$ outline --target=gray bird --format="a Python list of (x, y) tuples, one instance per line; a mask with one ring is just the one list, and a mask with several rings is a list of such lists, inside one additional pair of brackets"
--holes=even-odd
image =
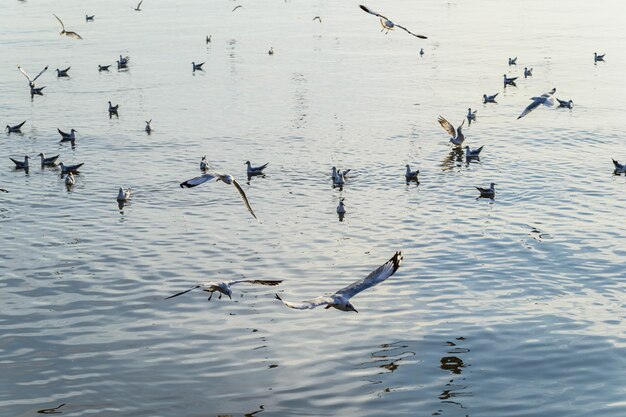
[(409, 164), (406, 164), (406, 171), (405, 175), (406, 181), (408, 184), (410, 181), (414, 181), (418, 182), (418, 175), (420, 171), (419, 170), (413, 171), (411, 171), (410, 166)]
[(509, 78), (505, 73), (503, 76), (504, 84), (505, 88), (507, 85), (516, 86), (515, 80), (519, 77), (513, 77)]
[(494, 199), (495, 195), (495, 190), (494, 186), (497, 184), (491, 182), (490, 187), (491, 188), (486, 188), (476, 187), (476, 188), (480, 193), (480, 197)]
[(522, 113), (518, 117), (518, 120), (525, 116), (538, 107), (542, 105), (548, 107), (552, 107), (554, 104), (554, 98), (551, 96), (556, 92), (556, 88), (554, 88), (549, 92), (545, 93), (538, 97), (531, 97), (532, 103), (526, 107)]
[(469, 146), (465, 146), (466, 155), (466, 159), (470, 159), (479, 158), (480, 153), (482, 150), (484, 146), (484, 145), (476, 149), (472, 150)]
[(556, 98), (556, 99), (559, 104), (559, 108), (565, 108), (572, 109), (574, 104), (572, 100), (567, 100), (567, 101)]
[(499, 93), (494, 94), (496, 95), (491, 95), (489, 96), (485, 94), (483, 94), (483, 103), (497, 103), (496, 101), (496, 97), (497, 97)]
[(62, 162), (58, 164), (61, 168), (62, 174), (72, 173), (75, 174), (79, 173), (79, 168), (83, 166), (85, 164), (83, 163), (72, 165), (65, 165)]
[(451, 135), (450, 142), (458, 146), (462, 144), (465, 139), (464, 135), (462, 132), (462, 126), (464, 125), (465, 119), (463, 121), (461, 125), (455, 130), (454, 126), (444, 118), (441, 116), (439, 116), (438, 121), (439, 123), (444, 129), (447, 132)]
[(13, 126), (7, 125), (6, 126), (7, 131), (8, 129), (8, 133), (21, 133), (21, 128), (26, 122), (27, 121), (23, 121), (22, 123)]
[(196, 285), (188, 289), (167, 297), (164, 299), (170, 299), (187, 293), (196, 289), (200, 289), (209, 293), (208, 301), (210, 301), (215, 291), (219, 293), (218, 299), (221, 299), (222, 295), (228, 296), (232, 300), (232, 291), (231, 286), (242, 283), (255, 284), (259, 285), (274, 286), (279, 285), (283, 280), (260, 280), (240, 279), (238, 280), (205, 282)]
[(60, 69), (56, 69), (57, 75), (58, 78), (63, 77), (69, 77), (68, 72), (71, 67), (71, 66), (65, 69), (61, 70)]
[(15, 169), (28, 169), (29, 167), (29, 161), (30, 157), (28, 156), (24, 156), (24, 161), (19, 161), (12, 158), (8, 158), (15, 164)]
[(57, 165), (57, 161), (60, 156), (60, 155), (45, 158), (45, 154), (41, 153), (37, 155), (41, 158), (41, 165), (42, 167), (47, 166), (55, 166)]
[(247, 175), (250, 176), (254, 176), (261, 175), (263, 174), (263, 170), (270, 164), (268, 163), (260, 166), (252, 167), (250, 161), (247, 161), (243, 164), (247, 165)]

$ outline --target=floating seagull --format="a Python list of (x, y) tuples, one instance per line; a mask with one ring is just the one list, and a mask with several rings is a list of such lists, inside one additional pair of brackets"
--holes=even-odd
[(421, 48), (419, 53), (421, 57), (422, 56), (424, 55), (424, 51), (423, 48)]
[(494, 199), (495, 195), (495, 190), (494, 186), (496, 185), (495, 183), (491, 183), (489, 188), (474, 187), (480, 192), (480, 197)]
[(416, 37), (423, 39), (427, 39), (427, 37), (423, 35), (416, 34), (410, 31), (404, 27), (393, 22), (386, 17), (374, 11), (363, 5), (358, 6), (364, 11), (368, 13), (376, 16), (380, 18), (380, 21), (383, 29), (381, 31), (385, 30), (387, 31), (392, 30), (397, 27)]
[(62, 137), (61, 142), (72, 141), (70, 142), (74, 143), (76, 136), (77, 131), (76, 130), (72, 128), (70, 132), (71, 133), (68, 133), (64, 132), (57, 128), (57, 129), (59, 133)]
[(236, 10), (240, 8), (244, 8), (243, 7), (242, 5), (237, 5), (236, 7), (232, 9), (232, 13), (233, 12)]
[(209, 168), (210, 167), (205, 154), (201, 159), (200, 165), (200, 169), (201, 171), (206, 172)]
[(31, 87), (30, 91), (31, 95), (31, 97), (35, 95), (39, 95), (41, 96), (43, 95), (42, 90), (46, 87), (44, 86), (45, 87), (41, 87), (35, 88), (37, 87)]
[(524, 69), (524, 77), (526, 78), (532, 76), (532, 70), (533, 70), (532, 68), (528, 69), (526, 66)]
[(12, 158), (8, 158), (15, 164), (15, 168), (18, 169), (28, 169), (29, 167), (29, 156), (25, 156), (24, 159), (24, 161), (19, 161)]
[(467, 160), (476, 158), (477, 160), (479, 157), (480, 153), (482, 150), (484, 146), (484, 145), (476, 149), (472, 150), (469, 146), (465, 146), (466, 154), (466, 158)]
[(117, 63), (117, 68), (119, 69), (123, 69), (127, 68), (130, 58), (129, 56), (124, 57), (123, 58), (121, 54), (120, 57), (118, 61), (116, 61)]
[(141, 11), (141, 5), (143, 2), (143, 0), (141, 0), (135, 8), (130, 7), (134, 10), (137, 11)]
[(207, 35), (206, 38), (206, 44), (209, 44), (211, 41), (211, 35)]
[(499, 93), (495, 93), (497, 94), (489, 96), (485, 94), (483, 94), (483, 103), (497, 103), (496, 101), (496, 97), (497, 97)]
[(531, 97), (532, 102), (518, 117), (518, 119), (522, 118), (542, 104), (547, 107), (552, 107), (554, 104), (554, 100), (552, 97), (556, 90), (554, 87), (551, 91), (543, 94), (539, 97)]
[[(29, 80), (29, 86), (31, 89), (31, 93), (32, 95), (32, 91), (35, 87), (35, 81), (48, 69), (47, 65), (36, 77), (32, 78), (24, 71), (20, 65), (16, 66), (22, 74)], [(44, 87), (40, 88), (43, 89)]]
[(75, 178), (72, 172), (69, 172), (65, 179), (65, 184), (68, 189), (74, 186), (75, 184)]
[(125, 190), (121, 187), (119, 187), (119, 189), (117, 197), (117, 201), (121, 201), (125, 202), (128, 201), (131, 195), (131, 188), (129, 188)]
[[(338, 179), (338, 170), (333, 165), (331, 174), (333, 181), (339, 180)], [(342, 172), (342, 176), (345, 178), (351, 170), (352, 169), (347, 169)]]
[(617, 161), (613, 159), (613, 161), (612, 159), (615, 169), (614, 174), (626, 173), (626, 164), (621, 164)]
[(214, 292), (220, 293), (218, 299), (221, 299), (222, 294), (227, 296), (232, 300), (232, 291), (230, 287), (236, 284), (245, 283), (262, 285), (273, 286), (279, 285), (283, 280), (255, 280), (239, 279), (241, 280), (219, 281), (201, 283), (190, 288), (165, 298), (166, 299), (170, 299), (182, 295), (199, 288), (210, 293), (208, 301), (210, 301)]
[(336, 210), (337, 212), (337, 214), (343, 215), (346, 213), (346, 209), (344, 205), (344, 198), (341, 198), (338, 206)]
[(57, 410), (59, 409), (66, 405), (66, 403), (63, 403), (56, 407), (38, 410), (37, 411), (38, 414), (59, 414), (62, 412)]
[(268, 52), (269, 55), (273, 55), (274, 53), (274, 48), (272, 47), (271, 46)]
[(601, 61), (604, 62), (604, 58), (606, 54), (602, 54), (602, 55), (597, 54), (597, 52), (594, 52), (594, 63), (597, 62)]
[(504, 81), (504, 85), (505, 87), (508, 85), (516, 86), (515, 80), (519, 77), (512, 77), (510, 78), (505, 75), (507, 74), (504, 74), (503, 77)]
[(508, 58), (508, 64), (509, 66), (513, 65), (517, 65), (516, 60), (517, 62), (517, 57), (513, 58)]
[(451, 135), (450, 142), (455, 145), (460, 146), (463, 142), (465, 138), (462, 132), (462, 127), (464, 123), (465, 118), (462, 123), (456, 130), (451, 123), (441, 116), (439, 116), (438, 121), (443, 128)]
[(109, 71), (109, 69), (110, 65), (98, 65), (98, 71), (100, 72), (105, 71)]
[(57, 75), (57, 77), (69, 77), (68, 72), (71, 67), (71, 66), (63, 70), (56, 69)]
[(475, 121), (476, 119), (477, 110), (472, 111), (471, 108), (468, 108), (468, 111), (467, 116), (468, 122)]
[(340, 187), (340, 189), (342, 188), (345, 183), (344, 175), (341, 170), (337, 170), (335, 171), (337, 172), (333, 171), (333, 188), (336, 187)]
[(61, 155), (58, 155), (46, 158), (44, 154), (42, 153), (41, 153), (37, 155), (41, 158), (41, 165), (42, 167), (47, 166), (55, 166), (57, 165), (57, 161), (60, 156)]
[(108, 106), (109, 104), (108, 110), (110, 118), (114, 115), (118, 117), (119, 118), (118, 112), (119, 106), (119, 104), (115, 105), (117, 106), (112, 106), (112, 105), (111, 101), (108, 101)]
[(151, 124), (152, 119), (149, 119), (151, 120), (144, 122), (146, 123), (145, 130), (149, 135), (152, 131)]
[(0, 188), (0, 192), (9, 193), (9, 191), (4, 189)]
[(58, 165), (61, 167), (62, 173), (62, 174), (73, 173), (79, 173), (79, 168), (83, 166), (85, 164), (83, 163), (82, 163), (74, 165), (64, 165), (62, 162)]
[(573, 107), (573, 101), (571, 100), (566, 101), (556, 98), (556, 99), (559, 104), (559, 108), (565, 108), (572, 109)]
[(7, 125), (6, 126), (7, 131), (8, 129), (8, 133), (21, 133), (21, 128), (26, 122), (27, 121), (23, 121), (22, 123), (13, 126)]
[(263, 175), (263, 170), (267, 167), (269, 163), (267, 163), (263, 165), (255, 167), (252, 167), (250, 161), (247, 161), (243, 164), (247, 165), (247, 174), (250, 178), (250, 176)]
[(331, 295), (318, 297), (317, 298), (299, 303), (294, 303), (283, 300), (277, 293), (275, 297), (288, 307), (301, 310), (310, 309), (325, 305), (327, 309), (333, 307), (339, 310), (346, 311), (353, 311), (358, 313), (354, 306), (350, 303), (350, 299), (361, 292), (384, 281), (395, 273), (399, 267), (403, 258), (399, 250), (391, 259), (368, 275), (366, 278), (355, 282)]
[(63, 23), (59, 17), (54, 14), (53, 14), (55, 18), (59, 21), (62, 26), (62, 30), (60, 33), (60, 35), (66, 35), (66, 36), (81, 40), (83, 39), (80, 35), (75, 32), (71, 31), (66, 31)]
[(405, 176), (407, 184), (411, 181), (419, 182), (418, 179), (419, 170), (413, 171), (411, 171), (410, 166), (409, 164), (406, 164), (406, 171)]
[(322, 21), (320, 16), (317, 16), (313, 18), (312, 21), (318, 20), (321, 24), (322, 22)]
[(86, 21), (89, 22), (93, 22), (94, 20), (95, 15), (90, 15), (92, 16), (86, 15), (85, 14)]
[(212, 173), (206, 173), (199, 176), (183, 182), (180, 185), (181, 188), (191, 188), (212, 180), (221, 181), (227, 184), (234, 186), (241, 196), (246, 206), (246, 207), (256, 220), (257, 218), (252, 209), (246, 196), (244, 191), (234, 177), (228, 174)]
[(199, 70), (203, 71), (202, 66), (203, 66), (205, 62), (204, 62), (197, 64), (194, 62), (192, 62), (193, 72), (197, 71), (195, 70)]

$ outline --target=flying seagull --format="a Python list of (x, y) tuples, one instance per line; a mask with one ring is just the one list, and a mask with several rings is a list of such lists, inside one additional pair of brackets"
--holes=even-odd
[(312, 21), (318, 20), (321, 24), (322, 22), (322, 21), (320, 16), (317, 16), (313, 18)]
[(381, 31), (384, 30), (388, 31), (393, 29), (397, 27), (416, 37), (423, 39), (427, 39), (427, 37), (423, 35), (416, 34), (410, 31), (404, 27), (395, 23), (384, 16), (374, 11), (363, 5), (358, 5), (362, 10), (368, 13), (376, 16), (380, 18), (380, 21), (383, 28)]
[(62, 31), (61, 29), (60, 35), (66, 35), (66, 36), (81, 40), (83, 39), (80, 35), (75, 32), (71, 31), (66, 31), (63, 23), (59, 17), (54, 14), (53, 14), (58, 21), (59, 21), (62, 26)]
[(7, 131), (8, 129), (8, 133), (21, 133), (21, 128), (26, 122), (27, 121), (23, 121), (22, 123), (13, 126), (7, 125), (6, 126)]
[(70, 66), (65, 69), (61, 70), (60, 69), (56, 69), (57, 75), (57, 77), (69, 77), (68, 72), (71, 67), (72, 66)]
[(143, 0), (141, 0), (135, 8), (130, 7), (134, 10), (137, 11), (141, 11), (141, 5), (143, 2)]
[(450, 142), (458, 146), (462, 144), (465, 139), (464, 135), (462, 132), (462, 127), (466, 119), (464, 119), (461, 125), (455, 130), (454, 126), (444, 118), (441, 116), (439, 116), (438, 121), (443, 128), (451, 135)]
[(243, 164), (247, 165), (247, 174), (249, 177), (252, 176), (263, 175), (263, 170), (267, 167), (269, 163), (267, 163), (263, 165), (255, 167), (252, 167), (250, 161), (247, 161)]
[(47, 65), (36, 77), (32, 78), (22, 69), (20, 65), (16, 66), (22, 74), (29, 80), (29, 85), (31, 88), (31, 90), (35, 88), (35, 81), (48, 69)]
[(216, 181), (221, 181), (227, 184), (234, 186), (241, 196), (243, 200), (246, 207), (256, 220), (257, 218), (252, 209), (246, 196), (244, 191), (234, 177), (228, 174), (212, 173), (206, 173), (199, 176), (183, 182), (180, 185), (181, 188), (190, 188), (195, 187), (209, 181), (215, 180)]
[(495, 190), (494, 186), (496, 185), (495, 183), (491, 183), (489, 188), (474, 187), (480, 192), (480, 197), (485, 198), (489, 198), (493, 200), (495, 196)]
[(45, 154), (41, 153), (37, 155), (41, 158), (41, 165), (42, 167), (47, 166), (56, 166), (58, 158), (61, 156), (59, 155), (48, 157), (46, 159)]
[(556, 88), (553, 88), (551, 91), (543, 94), (539, 97), (531, 97), (532, 103), (526, 107), (522, 113), (518, 117), (519, 120), (538, 107), (542, 104), (547, 107), (552, 107), (554, 104), (554, 98), (551, 96), (556, 92)]
[(233, 285), (243, 283), (273, 286), (279, 285), (283, 280), (257, 280), (239, 279), (241, 280), (219, 281), (201, 283), (190, 288), (165, 298), (166, 299), (170, 299), (184, 294), (199, 288), (210, 293), (208, 301), (210, 301), (214, 292), (219, 292), (219, 298), (221, 300), (222, 294), (227, 296), (232, 300), (232, 291), (230, 287)]
[(232, 13), (233, 12), (236, 10), (240, 8), (244, 8), (243, 7), (242, 5), (237, 5), (236, 7), (232, 9)]
[(368, 275), (366, 278), (355, 282), (331, 295), (317, 297), (317, 298), (299, 303), (294, 303), (286, 301), (276, 294), (275, 297), (282, 302), (288, 307), (301, 310), (311, 309), (325, 305), (327, 309), (333, 307), (339, 310), (346, 311), (353, 311), (358, 313), (354, 306), (350, 303), (350, 299), (359, 293), (367, 289), (384, 281), (395, 273), (399, 267), (403, 258), (401, 252), (397, 251), (391, 259)]

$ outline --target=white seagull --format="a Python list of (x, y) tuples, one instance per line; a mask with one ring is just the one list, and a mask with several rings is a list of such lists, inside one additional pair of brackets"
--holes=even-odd
[(413, 171), (411, 171), (410, 166), (409, 164), (406, 164), (406, 171), (405, 175), (406, 181), (408, 184), (410, 181), (414, 181), (418, 182), (418, 175), (420, 171), (419, 170)]
[(183, 182), (180, 185), (181, 188), (190, 188), (195, 187), (209, 181), (215, 180), (216, 182), (221, 181), (227, 184), (234, 186), (241, 196), (243, 200), (246, 207), (256, 220), (257, 218), (252, 209), (246, 196), (244, 191), (234, 177), (229, 174), (211, 173), (206, 173), (199, 176)]
[(490, 187), (491, 188), (486, 188), (476, 187), (476, 188), (480, 193), (480, 197), (494, 199), (495, 195), (495, 190), (494, 186), (497, 184), (491, 182)]
[(462, 123), (456, 130), (451, 123), (441, 116), (439, 116), (438, 121), (439, 123), (444, 129), (447, 132), (451, 135), (450, 142), (458, 146), (462, 144), (465, 139), (464, 135), (462, 132), (462, 127), (465, 121), (465, 118)]
[(524, 69), (524, 77), (526, 78), (532, 76), (532, 70), (534, 69), (530, 68), (530, 69), (526, 67)]
[(556, 88), (554, 88), (549, 92), (545, 93), (538, 97), (531, 97), (532, 103), (526, 107), (522, 113), (517, 118), (520, 119), (538, 107), (542, 104), (547, 107), (552, 107), (554, 104), (554, 98), (551, 96), (556, 92)]
[(125, 191), (122, 187), (119, 187), (118, 196), (117, 194), (117, 199), (118, 203), (120, 201), (125, 202), (129, 200), (131, 195), (131, 188), (127, 188)]
[(508, 64), (509, 66), (513, 65), (517, 65), (517, 57), (513, 58), (510, 58), (509, 56), (508, 60)]
[(621, 164), (617, 161), (613, 159), (613, 161), (612, 159), (615, 169), (615, 174), (625, 173), (626, 175), (626, 164)]
[(267, 163), (263, 165), (255, 167), (252, 167), (250, 161), (247, 161), (243, 164), (247, 165), (247, 174), (249, 177), (252, 176), (263, 175), (263, 170), (267, 167), (269, 163)]
[(604, 62), (604, 58), (606, 54), (599, 55), (597, 52), (594, 52), (594, 63), (597, 62), (601, 61)]
[(480, 153), (482, 150), (484, 146), (484, 145), (476, 149), (472, 150), (469, 146), (465, 146), (466, 154), (466, 159), (467, 159), (479, 158)]
[(13, 126), (7, 125), (6, 126), (7, 131), (8, 129), (8, 133), (21, 133), (21, 128), (26, 122), (27, 121), (23, 121), (22, 123)]
[(63, 77), (69, 77), (68, 72), (71, 67), (72, 66), (70, 66), (65, 69), (61, 70), (60, 69), (56, 69), (57, 75), (58, 78)]
[(572, 100), (561, 100), (557, 98), (556, 99), (559, 104), (559, 108), (565, 108), (572, 109), (574, 104)]
[(204, 172), (207, 171), (210, 167), (209, 163), (208, 163), (206, 155), (204, 155), (201, 159), (200, 166), (200, 170)]
[(485, 94), (483, 94), (483, 103), (497, 103), (496, 101), (496, 97), (497, 97), (499, 93), (494, 94), (496, 95), (491, 95), (489, 96)]
[(341, 198), (339, 202), (339, 204), (336, 210), (337, 214), (338, 214), (341, 216), (345, 215), (346, 211), (346, 209), (344, 205), (344, 198)]
[(16, 66), (22, 74), (28, 79), (31, 90), (35, 88), (35, 81), (48, 69), (47, 65), (36, 77), (32, 78), (24, 71), (20, 65)]
[(190, 288), (165, 298), (166, 299), (170, 299), (184, 294), (199, 288), (210, 293), (208, 301), (210, 301), (214, 292), (219, 292), (219, 298), (221, 300), (222, 294), (227, 296), (232, 300), (232, 291), (230, 287), (233, 285), (243, 283), (273, 286), (279, 285), (283, 280), (257, 280), (239, 279), (241, 280), (219, 281), (207, 282), (201, 283)]
[(45, 158), (45, 154), (41, 153), (37, 155), (41, 158), (41, 165), (42, 167), (47, 166), (55, 166), (57, 165), (57, 161), (60, 156), (60, 155)]
[(134, 10), (137, 11), (141, 11), (141, 6), (143, 2), (143, 0), (141, 0), (136, 7), (130, 7)]
[(29, 167), (29, 156), (25, 156), (24, 159), (24, 161), (19, 161), (12, 158), (8, 158), (15, 164), (15, 169), (26, 169), (26, 171)]
[(392, 21), (386, 17), (374, 11), (363, 5), (358, 6), (364, 11), (375, 16), (379, 17), (383, 30), (387, 31), (392, 30), (397, 27), (416, 37), (423, 39), (427, 39), (427, 37), (423, 35), (416, 34), (410, 31), (406, 28), (400, 25), (396, 24)]
[(61, 168), (62, 174), (73, 173), (79, 173), (79, 168), (85, 164), (83, 163), (82, 163), (74, 165), (65, 165), (62, 162), (58, 164)]
[(472, 111), (472, 109), (470, 108), (468, 108), (467, 118), (469, 122), (477, 120), (476, 119), (477, 110)]
[(317, 298), (299, 303), (294, 303), (283, 300), (277, 293), (275, 297), (288, 307), (301, 310), (311, 309), (324, 305), (326, 309), (333, 307), (339, 310), (346, 311), (353, 311), (358, 313), (354, 306), (350, 303), (350, 299), (359, 293), (384, 281), (395, 273), (399, 267), (403, 258), (401, 252), (397, 251), (391, 259), (368, 275), (366, 278), (355, 282), (331, 295), (317, 297)]
[(60, 35), (66, 35), (66, 36), (81, 40), (83, 39), (80, 35), (75, 32), (71, 31), (66, 31), (63, 23), (59, 17), (54, 14), (53, 15), (59, 22), (62, 26), (62, 31), (61, 29)]
[(75, 142), (76, 136), (77, 131), (76, 130), (72, 128), (70, 132), (71, 133), (68, 133), (64, 132), (57, 128), (58, 131), (61, 136), (62, 137), (61, 142), (71, 141), (73, 143)]

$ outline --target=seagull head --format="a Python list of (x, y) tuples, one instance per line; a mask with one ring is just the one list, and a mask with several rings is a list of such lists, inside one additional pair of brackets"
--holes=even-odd
[(43, 158), (44, 156), (44, 154), (42, 153), (40, 153), (36, 156), (41, 157)]
[(495, 184), (496, 186), (497, 184), (492, 182), (490, 185), (490, 188), (494, 188)]
[(249, 161), (247, 161), (243, 164), (246, 165), (250, 166), (251, 164), (251, 162)]

